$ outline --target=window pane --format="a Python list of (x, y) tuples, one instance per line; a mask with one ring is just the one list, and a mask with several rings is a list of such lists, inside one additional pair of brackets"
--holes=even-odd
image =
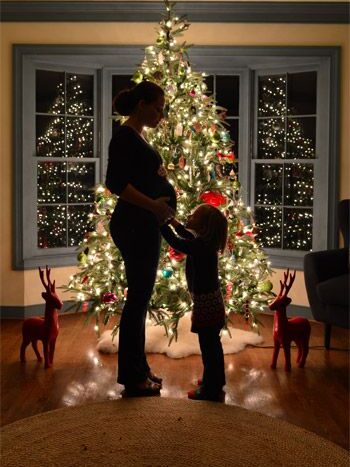
[(298, 73), (288, 74), (288, 84), (287, 88), (288, 104), (288, 113), (291, 115), (308, 115), (316, 113), (316, 104), (317, 82), (317, 72), (304, 72)]
[(287, 249), (307, 251), (312, 249), (312, 222), (313, 216), (312, 209), (294, 209), (286, 208), (284, 211), (284, 229), (283, 248)]
[[(55, 157), (94, 158), (94, 75), (37, 71), (36, 76), (37, 101), (36, 105), (37, 113), (48, 112), (53, 113), (51, 108), (55, 105), (54, 109), (55, 113), (59, 102), (62, 116), (36, 115), (36, 139), (37, 157)], [(37, 165), (37, 204), (37, 222), (38, 228), (37, 241), (39, 248), (53, 248), (79, 245), (83, 237), (80, 232), (82, 215), (86, 224), (85, 232), (87, 228), (87, 212), (91, 212), (94, 195), (93, 189), (95, 184), (95, 162), (86, 163), (80, 162), (60, 162), (56, 160), (40, 160)], [(68, 212), (67, 204), (78, 203), (90, 203), (83, 206), (75, 206)], [(72, 218), (67, 219), (70, 212)], [(68, 220), (70, 226), (67, 232)]]
[(38, 163), (37, 182), (37, 189), (38, 203), (66, 203), (66, 162), (53, 162), (47, 161)]
[(93, 93), (94, 77), (91, 75), (84, 75), (68, 74), (67, 72), (66, 78), (67, 100), (67, 114), (80, 115), (93, 115)]
[(36, 112), (40, 113), (63, 114), (65, 113), (65, 101), (64, 78), (64, 72), (60, 72), (41, 70), (36, 70)]
[(89, 202), (94, 202), (94, 193), (93, 189), (95, 180), (95, 164), (93, 163), (81, 164), (83, 163), (68, 163), (68, 203)]
[(90, 205), (68, 206), (68, 236), (69, 234), (68, 246), (78, 246), (82, 240), (84, 236), (91, 228), (90, 224), (89, 215), (93, 210), (93, 204)]
[(205, 76), (204, 79), (204, 81), (207, 87), (205, 94), (209, 95), (208, 96), (213, 94), (214, 92), (214, 77), (212, 76)]
[(285, 164), (285, 176), (284, 199), (284, 204), (291, 206), (313, 206), (313, 200), (314, 174), (314, 168), (312, 164)]
[(269, 205), (282, 205), (282, 186), (283, 166), (278, 164), (256, 164), (255, 185), (255, 196), (256, 204)]
[(297, 159), (306, 158), (315, 158), (316, 129), (316, 118), (312, 117), (305, 117), (303, 118), (288, 118), (287, 141), (287, 158), (299, 158)]
[(38, 241), (38, 248), (45, 248), (66, 247), (66, 206), (62, 205), (58, 206), (39, 206), (37, 211)]
[(217, 105), (221, 106), (227, 109), (227, 116), (239, 116), (239, 76), (216, 76), (216, 96)]
[(255, 207), (255, 217), (256, 223), (258, 227), (258, 232), (257, 239), (261, 242), (264, 247), (269, 248), (281, 248), (282, 246), (281, 242), (282, 222), (282, 209), (273, 207)]
[(285, 118), (280, 118), (278, 119), (259, 119), (258, 126), (258, 158), (263, 159), (285, 158)]
[(93, 129), (94, 121), (92, 118), (74, 117), (67, 117), (66, 130), (66, 135), (67, 141), (66, 145), (67, 155), (69, 157), (83, 158), (84, 157), (93, 157)]
[(258, 83), (258, 117), (267, 116), (281, 116), (286, 114), (286, 75), (276, 75), (274, 76), (260, 76)]
[(64, 118), (60, 117), (38, 116), (36, 118), (36, 146), (37, 156), (44, 157), (64, 157), (65, 138), (64, 127)]

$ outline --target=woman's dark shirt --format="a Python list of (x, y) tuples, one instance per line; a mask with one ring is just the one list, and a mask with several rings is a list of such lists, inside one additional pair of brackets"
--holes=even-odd
[[(106, 178), (106, 187), (114, 194), (120, 195), (129, 183), (136, 189), (145, 195), (153, 199), (163, 196), (167, 196), (171, 198), (170, 205), (176, 209), (176, 195), (173, 187), (166, 178), (162, 159), (158, 152), (153, 148), (133, 129), (126, 125), (121, 125), (112, 138), (109, 147), (109, 157)], [(146, 220), (154, 221), (155, 217), (150, 211), (146, 210), (119, 198), (115, 212), (120, 215), (124, 214), (129, 217), (137, 217), (141, 220)]]
[(218, 255), (217, 251), (201, 238), (195, 236), (181, 224), (175, 228), (177, 236), (170, 227), (166, 225), (161, 227), (161, 232), (166, 241), (175, 249), (187, 255), (186, 264), (186, 278), (189, 290), (191, 294), (204, 294), (213, 292), (219, 289), (218, 269)]

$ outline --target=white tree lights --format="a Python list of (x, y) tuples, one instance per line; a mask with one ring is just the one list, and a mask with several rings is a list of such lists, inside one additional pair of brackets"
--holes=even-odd
[[(177, 218), (183, 221), (193, 208), (200, 203), (210, 203), (222, 209), (229, 221), (229, 238), (227, 250), (220, 260), (220, 273), (223, 294), (226, 302), (227, 316), (232, 312), (240, 314), (248, 320), (252, 326), (257, 326), (257, 313), (262, 310), (271, 296), (270, 269), (267, 258), (255, 238), (257, 231), (250, 208), (245, 206), (240, 196), (240, 185), (237, 174), (238, 164), (224, 117), (224, 109), (216, 105), (213, 97), (207, 91), (206, 74), (193, 71), (188, 60), (186, 44), (177, 41), (189, 26), (186, 19), (174, 16), (171, 2), (165, 1), (167, 16), (161, 21), (155, 45), (146, 47), (143, 62), (132, 79), (137, 82), (147, 79), (155, 82), (163, 88), (166, 96), (165, 117), (157, 129), (148, 131), (146, 136), (150, 143), (156, 147), (163, 159), (168, 172), (169, 179), (176, 189), (178, 200)], [(95, 211), (90, 215), (95, 230), (87, 234), (81, 246), (78, 258), (80, 271), (71, 277), (66, 289), (77, 292), (77, 308), (86, 304), (89, 315), (96, 317), (97, 330), (101, 322), (106, 323), (111, 317), (120, 313), (127, 293), (127, 287), (122, 259), (109, 234), (109, 222), (116, 200), (101, 184), (96, 190)], [(186, 286), (184, 267), (184, 256), (173, 250), (164, 241), (157, 280), (149, 311), (151, 318), (165, 327), (172, 336), (176, 336), (178, 320), (191, 309), (191, 301)]]

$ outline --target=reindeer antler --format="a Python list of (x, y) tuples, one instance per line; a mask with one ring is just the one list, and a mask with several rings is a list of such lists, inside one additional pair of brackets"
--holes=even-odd
[(55, 289), (55, 280), (52, 284), (50, 278), (50, 276), (51, 268), (50, 270), (46, 264), (46, 276), (48, 283), (48, 284), (45, 283), (44, 276), (44, 272), (39, 266), (39, 272), (41, 281), (47, 292), (53, 291), (54, 293)]
[[(294, 282), (296, 275), (296, 270), (294, 270), (294, 273), (289, 273), (289, 269), (288, 267), (287, 272), (284, 272), (284, 279), (283, 286), (281, 290), (281, 294), (285, 286), (284, 295), (285, 296), (287, 296), (289, 291), (291, 288)], [(287, 282), (289, 278), (289, 283), (287, 283)], [(281, 284), (283, 283), (280, 280)]]

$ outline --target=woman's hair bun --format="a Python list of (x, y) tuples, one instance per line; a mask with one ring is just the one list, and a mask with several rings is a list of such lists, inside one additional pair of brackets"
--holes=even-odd
[(133, 89), (124, 89), (119, 92), (116, 96), (113, 101), (113, 110), (119, 113), (120, 115), (125, 116), (129, 116), (132, 112), (136, 104)]
[(127, 116), (131, 115), (140, 100), (143, 100), (148, 103), (155, 101), (159, 96), (164, 96), (164, 92), (162, 88), (155, 83), (145, 80), (138, 84), (132, 88), (121, 90), (116, 96), (113, 101), (113, 110), (117, 112), (123, 116)]

